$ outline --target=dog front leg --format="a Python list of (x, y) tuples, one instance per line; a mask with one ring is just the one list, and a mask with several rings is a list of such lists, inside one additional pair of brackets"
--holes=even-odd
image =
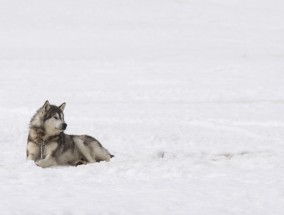
[(40, 153), (40, 149), (38, 145), (31, 141), (29, 141), (27, 145), (27, 160), (32, 160), (36, 161), (34, 160), (38, 159)]
[(41, 167), (44, 168), (50, 167), (52, 166), (56, 166), (57, 164), (54, 158), (49, 156), (50, 157), (47, 157), (43, 159), (36, 161), (36, 165)]

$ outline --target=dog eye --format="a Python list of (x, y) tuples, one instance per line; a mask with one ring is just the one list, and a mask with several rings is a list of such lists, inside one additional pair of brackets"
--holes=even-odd
[(58, 117), (56, 116), (52, 117), (57, 120), (58, 120)]

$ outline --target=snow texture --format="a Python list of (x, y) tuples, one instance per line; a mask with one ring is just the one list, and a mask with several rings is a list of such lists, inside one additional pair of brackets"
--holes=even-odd
[[(153, 1), (125, 0), (80, 0), (41, 0), (1, 0), (0, 5), (0, 105), (0, 126), (1, 130), (0, 157), (0, 215), (39, 215), (144, 214), (225, 215), (234, 214), (251, 215), (284, 214), (284, 70), (284, 2), (280, 0), (157, 0)], [(110, 161), (74, 167), (59, 167), (43, 169), (26, 160), (26, 143), (29, 122), (33, 114), (47, 99), (53, 104), (67, 103), (64, 116), (68, 125), (67, 134), (89, 134), (98, 139), (116, 157)]]

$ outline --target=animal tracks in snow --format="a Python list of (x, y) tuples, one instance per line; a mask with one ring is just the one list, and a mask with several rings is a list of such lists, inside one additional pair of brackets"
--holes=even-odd
[(273, 156), (275, 155), (271, 152), (241, 152), (239, 153), (222, 153), (211, 156), (211, 160), (214, 161), (226, 160), (239, 159), (246, 159), (263, 158), (268, 158)]
[(217, 161), (228, 160), (247, 159), (251, 159), (264, 158), (262, 159), (269, 158), (275, 156), (277, 156), (272, 152), (265, 151), (253, 152), (248, 152), (248, 151), (232, 153), (231, 152), (217, 153), (218, 154), (211, 153), (213, 154), (207, 153), (194, 153), (174, 152), (159, 151), (154, 154), (156, 155), (151, 157), (154, 158), (163, 159), (167, 160), (178, 159), (184, 158), (183, 159), (195, 160), (206, 161)]

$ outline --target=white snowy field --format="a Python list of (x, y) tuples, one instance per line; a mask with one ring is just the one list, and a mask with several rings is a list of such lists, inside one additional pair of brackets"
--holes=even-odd
[[(233, 214), (252, 215), (284, 215), (284, 28), (284, 2), (280, 0), (161, 0), (150, 1), (128, 0), (121, 1), (111, 0), (58, 0), (40, 1), (0, 0), (0, 119), (0, 214), (40, 215), (139, 214), (229, 215)], [(98, 139), (115, 157), (112, 161), (74, 167), (60, 167), (43, 169), (26, 160), (26, 143), (29, 122), (33, 114), (47, 99), (53, 104), (67, 103), (65, 110), (65, 119), (68, 125), (66, 134), (89, 134)]]

